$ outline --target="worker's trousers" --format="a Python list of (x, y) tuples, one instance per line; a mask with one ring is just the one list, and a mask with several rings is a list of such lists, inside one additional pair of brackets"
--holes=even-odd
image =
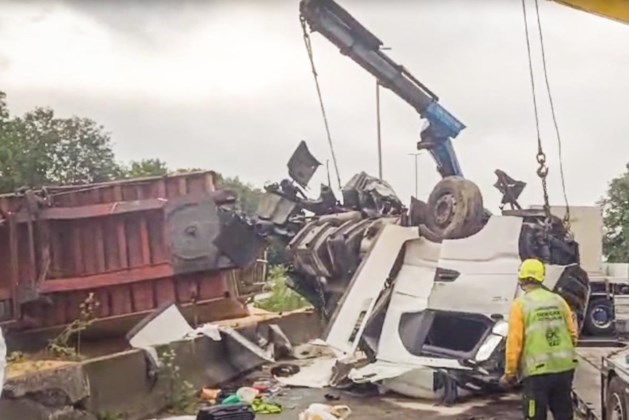
[(527, 420), (546, 420), (548, 409), (552, 413), (554, 420), (573, 420), (573, 410), (571, 393), (574, 374), (574, 369), (566, 372), (531, 376), (523, 380), (523, 406), (524, 418)]

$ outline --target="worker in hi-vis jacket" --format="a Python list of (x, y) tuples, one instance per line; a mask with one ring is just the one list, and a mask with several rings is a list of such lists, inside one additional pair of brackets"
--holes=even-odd
[(577, 340), (577, 331), (570, 307), (562, 297), (543, 287), (545, 275), (545, 265), (537, 259), (527, 259), (521, 264), (519, 272), (519, 285), (525, 293), (515, 300), (511, 308), (505, 358), (505, 372), (500, 381), (504, 387), (513, 386), (520, 378), (523, 388), (523, 407), (525, 419), (546, 419), (549, 408), (555, 420), (571, 420), (573, 416), (571, 393), (573, 377), (577, 362), (575, 348)]

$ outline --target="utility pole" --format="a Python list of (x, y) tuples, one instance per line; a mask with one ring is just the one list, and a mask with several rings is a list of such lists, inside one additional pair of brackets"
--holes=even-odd
[(376, 105), (377, 139), (378, 165), (378, 169), (379, 179), (381, 180), (383, 179), (382, 156), (381, 130), (380, 107), (380, 83), (376, 79)]
[(422, 153), (420, 152), (417, 152), (413, 153), (409, 153), (410, 156), (414, 156), (414, 165), (415, 185), (415, 196), (417, 199), (418, 195), (418, 156)]

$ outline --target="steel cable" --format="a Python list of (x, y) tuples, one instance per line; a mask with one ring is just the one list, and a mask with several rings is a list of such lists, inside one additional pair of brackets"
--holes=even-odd
[(564, 218), (565, 223), (569, 225), (570, 217), (570, 209), (568, 201), (564, 173), (562, 149), (562, 142), (556, 116), (553, 97), (551, 91), (548, 74), (546, 60), (543, 33), (539, 9), (539, 4), (538, 0), (535, 0), (536, 13), (541, 49), (542, 62), (546, 88), (550, 105), (551, 113), (556, 135), (558, 147), (558, 153), (560, 176), (564, 201), (565, 201), (566, 211)]
[(330, 150), (336, 174), (339, 190), (342, 189), (341, 181), (336, 156), (334, 150), (333, 144), (328, 121), (325, 109), (317, 73), (313, 55), (311, 40), (308, 33), (305, 18), (300, 15), (300, 21), (302, 28), (304, 41), (310, 62), (315, 83), (320, 107), (323, 118)]

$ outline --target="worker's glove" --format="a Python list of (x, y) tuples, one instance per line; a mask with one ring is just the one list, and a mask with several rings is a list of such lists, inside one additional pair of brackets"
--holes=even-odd
[(499, 384), (502, 388), (507, 389), (509, 389), (516, 385), (517, 381), (517, 377), (504, 374), (500, 379)]

